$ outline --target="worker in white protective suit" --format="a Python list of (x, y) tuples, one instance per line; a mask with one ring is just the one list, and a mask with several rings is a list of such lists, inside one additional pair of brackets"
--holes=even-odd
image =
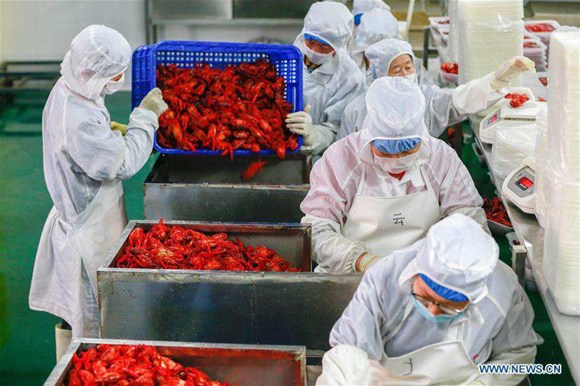
[(364, 129), (333, 144), (313, 168), (310, 178), (311, 189), (301, 204), (301, 209), (305, 214), (301, 221), (312, 224), (313, 257), (318, 264), (316, 271), (343, 272), (364, 271), (379, 259), (424, 237), (428, 229), (442, 218), (455, 213), (463, 213), (473, 218), (488, 232), (483, 203), (466, 168), (452, 148), (427, 133), (424, 121), (425, 101), (419, 88), (415, 83), (400, 77), (386, 77), (376, 80), (370, 87), (366, 96), (368, 113), (364, 123)]
[[(101, 25), (93, 25), (86, 28), (75, 37), (61, 65), (61, 77), (52, 89), (43, 112), (43, 164), (46, 183), (54, 205), (47, 218), (39, 244), (33, 274), (29, 299), (30, 309), (49, 312), (61, 318), (72, 327), (72, 336), (98, 337), (97, 283), (96, 279), (97, 269), (123, 230), (127, 221), (121, 180), (130, 178), (142, 168), (152, 151), (153, 135), (158, 126), (158, 116), (167, 109), (159, 89), (152, 90), (131, 114), (125, 135), (111, 128), (110, 116), (104, 102), (105, 95), (118, 91), (124, 83), (124, 73), (131, 59), (131, 47), (124, 37), (116, 31)], [(57, 327), (57, 356), (66, 349), (71, 333)]]
[(535, 361), (536, 346), (543, 341), (532, 329), (534, 314), (530, 302), (512, 270), (498, 259), (500, 250), (492, 237), (488, 235), (471, 219), (461, 214), (454, 214), (434, 225), (424, 238), (406, 248), (397, 251), (381, 261), (365, 274), (353, 298), (330, 333), (330, 344), (333, 348), (323, 356), (323, 371), (316, 385), (460, 385), (517, 385), (526, 375), (479, 374), (478, 364), (529, 364)]
[(352, 13), (354, 18), (354, 24), (356, 29), (360, 24), (362, 16), (366, 13), (376, 9), (390, 11), (391, 7), (382, 0), (354, 0), (353, 3)]
[[(443, 89), (435, 85), (421, 84), (421, 89), (426, 101), (425, 120), (430, 136), (439, 137), (448, 127), (467, 119), (467, 115), (477, 113), (488, 108), (504, 97), (507, 91), (502, 89), (523, 72), (534, 69), (534, 62), (525, 57), (516, 56), (503, 64), (498, 70), (483, 77), (469, 82), (454, 89)], [(365, 51), (365, 55), (369, 62), (372, 81), (384, 77), (403, 77), (417, 83), (415, 60), (411, 45), (407, 42), (395, 39), (386, 39), (374, 44)], [(366, 114), (364, 95), (360, 95), (346, 106), (337, 139), (343, 138), (349, 134), (361, 130)]]
[(354, 61), (364, 74), (370, 74), (368, 63), (364, 54), (365, 50), (373, 44), (381, 40), (389, 38), (399, 39), (400, 37), (398, 22), (389, 10), (379, 9), (374, 9), (364, 13), (360, 19), (360, 23), (356, 28), (348, 48), (349, 54)]
[(353, 23), (353, 16), (343, 4), (335, 2), (315, 2), (310, 8), (305, 18), (302, 32), (297, 38), (294, 44), (300, 49), (304, 56), (303, 72), (304, 76), (303, 85), (305, 109), (288, 115), (286, 121), (289, 130), (303, 136), (303, 151), (310, 152), (315, 155), (319, 155), (334, 142), (342, 117), (343, 110), (349, 102), (364, 91), (365, 83), (363, 75), (346, 52), (346, 46), (352, 35)]

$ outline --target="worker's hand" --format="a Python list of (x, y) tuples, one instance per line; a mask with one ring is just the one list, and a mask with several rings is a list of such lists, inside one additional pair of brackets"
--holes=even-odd
[(120, 132), (123, 136), (125, 136), (127, 129), (128, 126), (114, 121), (112, 121), (111, 124), (111, 130), (115, 131), (116, 130)]
[(520, 74), (529, 70), (535, 72), (535, 63), (526, 57), (522, 56), (515, 56), (502, 64), (498, 70), (493, 74), (491, 83), (494, 90), (498, 90), (503, 87), (505, 87)]
[(359, 272), (364, 272), (370, 268), (372, 266), (377, 263), (379, 259), (378, 256), (371, 254), (367, 252), (362, 253), (357, 259), (355, 263), (355, 270)]
[(139, 106), (139, 108), (149, 110), (156, 114), (159, 117), (164, 112), (168, 109), (168, 105), (164, 101), (162, 97), (162, 91), (158, 88), (154, 88), (144, 97)]
[(309, 113), (310, 111), (310, 107), (308, 104), (304, 109), (304, 111), (297, 112), (288, 114), (285, 121), (289, 130), (292, 132), (303, 136), (304, 143), (303, 141), (304, 146), (311, 146), (315, 145), (318, 139), (318, 133), (315, 127), (312, 122), (312, 118)]

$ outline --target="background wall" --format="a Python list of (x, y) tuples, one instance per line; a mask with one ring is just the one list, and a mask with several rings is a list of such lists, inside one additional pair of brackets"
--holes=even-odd
[(68, 49), (73, 38), (85, 27), (92, 24), (104, 24), (117, 30), (126, 37), (133, 48), (145, 44), (145, 5), (144, 0), (0, 0), (0, 60), (13, 61), (61, 60)]

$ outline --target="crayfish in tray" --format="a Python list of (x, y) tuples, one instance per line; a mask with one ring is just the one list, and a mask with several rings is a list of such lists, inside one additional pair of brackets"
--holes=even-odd
[(504, 96), (505, 99), (510, 99), (510, 106), (513, 108), (518, 108), (524, 105), (529, 99), (529, 98), (526, 94), (510, 93)]
[(554, 26), (548, 23), (538, 23), (534, 24), (529, 24), (525, 26), (525, 29), (530, 32), (540, 33), (551, 32), (555, 30)]
[(492, 198), (494, 199), (484, 198), (483, 208), (485, 211), (487, 219), (494, 222), (508, 227), (512, 227), (512, 225), (502, 201), (497, 197)]
[(163, 147), (180, 149), (194, 152), (202, 148), (217, 151), (232, 158), (235, 150), (248, 150), (255, 153), (265, 149), (274, 150), (278, 157), (284, 159), (287, 150), (293, 151), (298, 148), (297, 135), (290, 132), (285, 125), (285, 118), (292, 110), (292, 105), (284, 98), (285, 86), (285, 79), (278, 75), (275, 67), (262, 58), (253, 63), (244, 63), (229, 66), (224, 69), (213, 68), (206, 64), (198, 65), (192, 68), (181, 68), (174, 64), (157, 66), (157, 86), (162, 90), (163, 98), (170, 108), (159, 117), (158, 143)]
[(135, 228), (129, 235), (127, 245), (114, 266), (118, 268), (171, 269), (204, 270), (253, 271), (275, 271), (298, 272), (300, 268), (292, 267), (290, 263), (277, 254), (274, 250), (261, 246), (256, 247), (246, 246), (239, 240), (233, 241), (227, 239), (227, 233), (217, 233), (210, 236), (200, 232), (178, 226), (168, 226), (161, 221), (146, 232), (143, 228)]
[(454, 62), (446, 62), (442, 64), (440, 68), (444, 72), (452, 74), (458, 74), (458, 64)]
[(121, 386), (140, 385), (163, 386), (227, 386), (229, 384), (213, 380), (205, 373), (194, 367), (185, 367), (166, 356), (160, 354), (155, 347), (144, 345), (118, 345), (100, 344), (95, 348), (91, 348), (79, 354), (75, 353), (72, 359), (72, 368), (68, 374), (65, 386), (90, 386), (113, 385)]

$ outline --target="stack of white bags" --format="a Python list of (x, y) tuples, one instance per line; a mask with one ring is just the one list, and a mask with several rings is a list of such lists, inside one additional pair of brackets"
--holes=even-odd
[(563, 28), (551, 34), (549, 60), (549, 74), (547, 126), (539, 116), (539, 131), (536, 159), (538, 218), (545, 231), (543, 267), (548, 284), (560, 312), (573, 315), (580, 315), (580, 110), (580, 30), (576, 28)]
[[(456, 4), (450, 5), (452, 9), (451, 20), (452, 41), (450, 42), (452, 52), (454, 45), (458, 45), (459, 84), (464, 84), (471, 80), (481, 77), (495, 70), (504, 62), (514, 56), (523, 54), (523, 35), (524, 31), (523, 18), (523, 0), (456, 0)], [(511, 86), (522, 84), (516, 80)], [(457, 44), (456, 39), (460, 39), (462, 44)]]

